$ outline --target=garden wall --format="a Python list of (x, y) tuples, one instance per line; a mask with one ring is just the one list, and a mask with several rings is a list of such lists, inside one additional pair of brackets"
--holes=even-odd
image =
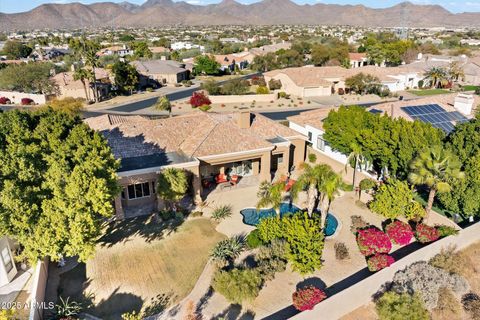
[(270, 94), (266, 94), (258, 95), (259, 94), (251, 95), (222, 95), (218, 96), (210, 95), (209, 98), (213, 104), (242, 103), (252, 103), (253, 101), (260, 102), (268, 102), (277, 100), (278, 95), (275, 92)]
[(338, 319), (354, 310), (367, 304), (372, 301), (372, 296), (380, 289), (382, 285), (392, 280), (396, 272), (403, 269), (413, 263), (419, 261), (427, 261), (441, 251), (441, 249), (454, 245), (460, 250), (467, 247), (472, 244), (479, 241), (480, 227), (480, 222), (476, 224), (460, 231), (457, 236), (450, 236), (437, 241), (416, 251), (397, 261), (393, 265), (378, 272), (319, 303), (313, 310), (300, 313), (290, 318), (298, 320), (323, 319), (326, 315), (328, 319)]
[(4, 91), (0, 91), (0, 97), (5, 97), (9, 99), (10, 99), (13, 104), (21, 104), (21, 99), (23, 98), (27, 98), (31, 99), (37, 104), (45, 104), (47, 100), (47, 96), (42, 94), (32, 94), (20, 92)]
[(47, 257), (44, 261), (38, 261), (36, 265), (31, 288), (30, 303), (30, 311), (29, 320), (43, 320), (43, 313), (45, 309), (53, 307), (49, 302), (45, 302), (45, 293), (48, 277), (48, 267), (49, 261)]

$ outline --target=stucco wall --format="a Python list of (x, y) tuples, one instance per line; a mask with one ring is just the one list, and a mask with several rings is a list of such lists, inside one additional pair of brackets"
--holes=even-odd
[(7, 237), (2, 237), (0, 240), (0, 252), (1, 252), (6, 249), (9, 253), (13, 268), (8, 272), (5, 268), (3, 259), (2, 259), (0, 255), (0, 286), (2, 286), (8, 284), (14, 278), (17, 273), (17, 271), (13, 258), (10, 245)]
[[(31, 306), (30, 311), (29, 320), (39, 320), (43, 319), (43, 312), (45, 308), (53, 308), (52, 302), (45, 302), (45, 293), (48, 277), (48, 266), (49, 262), (47, 258), (43, 261), (38, 261), (35, 269), (32, 282), (30, 298)], [(45, 305), (41, 305), (44, 301)]]
[(212, 103), (216, 104), (229, 103), (229, 104), (236, 103), (252, 103), (253, 101), (260, 102), (268, 102), (277, 100), (277, 93), (269, 93), (271, 94), (253, 95), (224, 95), (218, 96), (210, 95), (209, 98)]
[(5, 91), (0, 91), (0, 97), (5, 97), (11, 100), (12, 103), (17, 104), (21, 104), (21, 99), (24, 98), (29, 98), (33, 100), (36, 104), (45, 104), (47, 100), (47, 96), (46, 95), (38, 94), (32, 94), (19, 92)]
[(419, 261), (427, 261), (441, 251), (441, 249), (450, 246), (456, 246), (459, 250), (465, 248), (474, 243), (480, 241), (479, 237), (480, 231), (480, 222), (470, 227), (460, 231), (459, 235), (447, 237), (440, 240), (418, 250), (398, 261), (388, 268), (382, 270), (327, 299), (318, 304), (312, 311), (305, 311), (291, 318), (297, 320), (324, 319), (327, 314), (327, 319), (338, 319), (354, 310), (367, 304), (372, 301), (372, 296), (380, 289), (383, 284), (392, 280), (394, 275), (397, 271), (401, 270), (413, 263)]

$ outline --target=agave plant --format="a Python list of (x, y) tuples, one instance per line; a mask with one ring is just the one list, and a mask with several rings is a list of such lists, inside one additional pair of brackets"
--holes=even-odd
[(219, 221), (228, 217), (232, 215), (232, 206), (228, 205), (223, 205), (214, 209), (214, 210), (212, 213), (212, 218), (217, 221)]
[(218, 242), (212, 250), (211, 257), (218, 265), (223, 266), (232, 264), (235, 259), (239, 256), (244, 249), (244, 239), (241, 237), (231, 237), (233, 238), (226, 239)]
[(69, 319), (76, 318), (82, 310), (82, 308), (81, 304), (75, 301), (70, 301), (70, 298), (68, 297), (64, 300), (61, 296), (60, 299), (60, 303), (55, 306), (57, 319)]

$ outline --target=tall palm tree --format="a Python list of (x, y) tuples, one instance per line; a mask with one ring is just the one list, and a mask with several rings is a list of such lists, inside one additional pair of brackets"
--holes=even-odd
[(353, 167), (352, 165), (353, 171), (353, 186), (355, 189), (356, 183), (356, 175), (357, 169), (360, 165), (360, 172), (362, 167), (362, 166), (366, 164), (367, 160), (365, 156), (363, 155), (363, 151), (361, 147), (358, 143), (352, 143), (350, 146), (351, 150), (352, 150), (347, 159), (347, 162), (345, 166), (345, 172), (347, 172), (347, 166), (353, 162)]
[(99, 102), (97, 83), (96, 74), (95, 70), (99, 67), (99, 58), (97, 54), (96, 55), (96, 50), (95, 46), (86, 46), (84, 51), (83, 53), (85, 61), (85, 65), (89, 67), (91, 70), (90, 77), (90, 81), (93, 82), (94, 88), (94, 94), (95, 102)]
[(171, 111), (172, 113), (172, 107), (169, 99), (165, 96), (159, 98), (156, 103), (154, 107), (157, 110), (164, 111), (168, 111), (170, 117), (172, 116)]
[(429, 194), (427, 206), (425, 207), (427, 219), (431, 211), (436, 193), (445, 193), (451, 191), (451, 181), (455, 179), (464, 179), (464, 172), (461, 171), (461, 164), (457, 156), (450, 151), (443, 148), (442, 146), (437, 145), (429, 148), (421, 152), (412, 162), (410, 166), (411, 172), (409, 175), (409, 181), (416, 185), (426, 185), (429, 189)]
[(424, 80), (428, 80), (430, 84), (431, 87), (433, 87), (437, 88), (443, 84), (444, 84), (447, 79), (447, 71), (443, 68), (437, 67), (433, 67), (431, 68), (425, 72), (424, 76), (425, 76)]
[(88, 100), (86, 101), (90, 101), (89, 93), (87, 89), (86, 80), (88, 80), (89, 76), (90, 76), (88, 70), (87, 70), (83, 68), (79, 68), (75, 70), (73, 76), (74, 80), (76, 81), (80, 80), (84, 88), (85, 94), (85, 98)]
[(339, 189), (341, 189), (344, 184), (341, 175), (337, 174), (330, 168), (324, 171), (323, 178), (319, 186), (320, 198), (321, 226), (322, 230), (325, 227), (327, 215), (330, 209), (331, 204), (335, 198), (338, 194)]
[(263, 181), (260, 185), (259, 190), (257, 193), (258, 200), (257, 205), (257, 209), (264, 208), (270, 206), (275, 210), (278, 216), (280, 215), (280, 206), (283, 200), (284, 183), (277, 183), (273, 184), (267, 181)]
[(306, 190), (308, 199), (307, 210), (308, 215), (312, 217), (314, 210), (315, 210), (319, 200), (319, 187), (325, 174), (330, 168), (329, 166), (324, 164), (319, 164), (314, 166), (304, 163), (299, 167), (303, 172), (295, 183), (292, 187), (290, 193), (292, 199), (297, 199), (300, 192)]

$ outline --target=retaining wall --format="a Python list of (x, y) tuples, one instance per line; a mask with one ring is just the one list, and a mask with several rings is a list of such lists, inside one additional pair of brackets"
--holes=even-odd
[(13, 104), (21, 104), (21, 99), (23, 98), (27, 98), (31, 99), (37, 104), (45, 104), (47, 100), (48, 96), (41, 94), (32, 94), (20, 92), (4, 91), (0, 91), (0, 97), (5, 97), (9, 99), (10, 99)]
[(34, 272), (31, 290), (30, 301), (30, 311), (29, 320), (42, 320), (45, 308), (51, 308), (54, 306), (44, 301), (45, 299), (45, 291), (47, 283), (48, 277), (48, 266), (49, 262), (47, 258), (43, 261), (38, 261)]
[(210, 95), (209, 98), (213, 104), (225, 104), (230, 103), (228, 104), (237, 103), (252, 103), (253, 101), (260, 102), (268, 102), (277, 100), (278, 95), (275, 92), (270, 94), (252, 95), (222, 95), (218, 96)]
[(410, 254), (396, 262), (391, 266), (380, 271), (340, 292), (319, 303), (313, 310), (300, 313), (290, 318), (295, 320), (328, 319), (338, 319), (354, 310), (367, 304), (372, 301), (372, 296), (380, 289), (382, 285), (392, 280), (396, 272), (403, 269), (413, 263), (419, 261), (427, 261), (438, 253), (444, 248), (454, 245), (460, 250), (476, 242), (480, 241), (480, 222), (476, 224), (460, 231), (457, 236), (450, 236), (437, 241)]

